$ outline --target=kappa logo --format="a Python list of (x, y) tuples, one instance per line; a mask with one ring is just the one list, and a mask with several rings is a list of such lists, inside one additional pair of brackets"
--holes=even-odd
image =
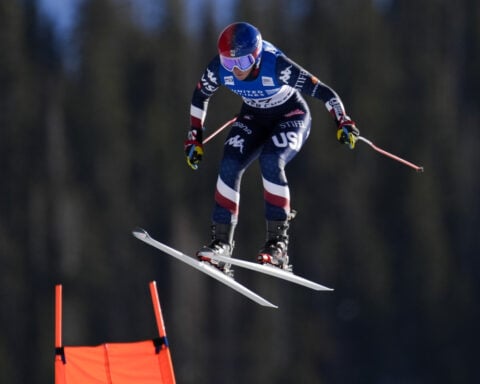
[(188, 140), (193, 141), (193, 140), (197, 140), (197, 137), (198, 133), (197, 129), (193, 129), (189, 131), (187, 135), (188, 139)]
[(211, 70), (207, 68), (207, 78), (204, 77), (206, 76), (202, 76), (201, 81), (203, 86), (206, 90), (210, 92), (214, 92), (216, 90), (217, 86), (217, 80), (214, 74)]
[(225, 143), (225, 145), (227, 145), (231, 146), (235, 148), (239, 148), (241, 154), (242, 153), (243, 155), (244, 143), (245, 139), (242, 139), (240, 135), (236, 135), (236, 136), (229, 138)]
[(285, 83), (289, 83), (288, 82), (291, 76), (291, 70), (292, 66), (290, 64), (290, 66), (281, 71), (281, 76), (278, 78)]
[(209, 69), (207, 69), (207, 72), (208, 78), (212, 83), (217, 84), (217, 80), (214, 74), (214, 72)]

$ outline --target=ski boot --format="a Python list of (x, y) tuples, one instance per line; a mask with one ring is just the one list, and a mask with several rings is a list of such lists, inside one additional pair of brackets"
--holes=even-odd
[(259, 252), (256, 260), (261, 264), (269, 264), (284, 270), (291, 271), (293, 266), (289, 265), (288, 246), (289, 237), (288, 235), (289, 221), (293, 219), (296, 212), (294, 210), (286, 221), (267, 221), (267, 237), (265, 245)]
[(231, 224), (212, 224), (212, 240), (210, 244), (202, 247), (196, 254), (197, 258), (201, 261), (206, 262), (214, 266), (227, 275), (233, 278), (233, 271), (231, 268), (231, 264), (221, 262), (211, 259), (212, 254), (225, 257), (231, 257), (234, 246), (233, 235), (235, 226)]

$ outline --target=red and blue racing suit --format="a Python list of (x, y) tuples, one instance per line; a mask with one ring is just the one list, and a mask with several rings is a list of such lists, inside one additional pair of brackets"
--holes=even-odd
[(202, 129), (206, 114), (210, 97), (223, 85), (242, 98), (243, 102), (238, 118), (233, 124), (224, 144), (224, 150), (216, 186), (215, 203), (212, 218), (214, 223), (235, 224), (238, 218), (240, 197), (240, 185), (243, 172), (255, 159), (259, 160), (263, 182), (266, 220), (285, 221), (290, 213), (290, 192), (284, 167), (299, 152), (309, 135), (311, 124), (311, 113), (301, 93), (312, 96), (323, 101), (337, 123), (348, 118), (341, 100), (336, 92), (290, 59), (271, 43), (264, 41), (260, 65), (254, 69), (247, 79), (240, 81), (233, 74), (222, 67), (218, 55), (209, 63), (194, 91), (190, 111), (192, 128)]

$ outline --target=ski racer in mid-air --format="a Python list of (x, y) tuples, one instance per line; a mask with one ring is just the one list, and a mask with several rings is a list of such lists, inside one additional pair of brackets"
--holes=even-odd
[(257, 158), (260, 164), (264, 192), (266, 227), (266, 241), (258, 254), (258, 262), (270, 264), (283, 269), (290, 269), (288, 253), (289, 225), (295, 214), (290, 205), (290, 191), (284, 168), (301, 149), (309, 135), (311, 124), (311, 113), (301, 93), (322, 100), (337, 125), (337, 140), (353, 149), (360, 132), (346, 112), (341, 99), (335, 91), (286, 56), (281, 50), (263, 39), (257, 28), (247, 22), (237, 22), (227, 26), (221, 33), (218, 40), (218, 53), (207, 66), (193, 93), (190, 111), (190, 128), (184, 146), (188, 165), (196, 170), (203, 156), (203, 132), (209, 99), (221, 86), (225, 86), (243, 99), (241, 109), (226, 138), (223, 155), (217, 180), (212, 218), (212, 241), (196, 253), (200, 259), (211, 262), (228, 274), (230, 265), (215, 262), (208, 257), (215, 255), (231, 257), (234, 245), (234, 232), (239, 212), (241, 178), (245, 170)]

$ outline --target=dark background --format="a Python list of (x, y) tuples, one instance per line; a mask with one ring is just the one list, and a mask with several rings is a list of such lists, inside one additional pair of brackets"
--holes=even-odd
[[(157, 282), (178, 383), (368, 383), (381, 384), (480, 383), (478, 364), (480, 191), (479, 163), (480, 3), (476, 0), (376, 0), (283, 0), (230, 2), (226, 10), (217, 2), (202, 1), (197, 13), (186, 12), (191, 4), (180, 0), (158, 1), (146, 18), (140, 18), (133, 1), (81, 0), (70, 33), (66, 37), (46, 18), (35, 1), (2, 0), (0, 4), (0, 382), (5, 383), (53, 383), (54, 337), (54, 285), (64, 285), (64, 344), (69, 345), (96, 345), (109, 341), (128, 342), (157, 336), (148, 288), (149, 280)], [(361, 142), (353, 152), (335, 142), (335, 127), (322, 102), (309, 98), (314, 120), (309, 142), (286, 170), (291, 184), (292, 206), (300, 212), (292, 225), (291, 256), (297, 273), (336, 289), (331, 293), (319, 293), (237, 268), (237, 279), (281, 307), (277, 310), (264, 309), (200, 273), (139, 242), (129, 232), (137, 225), (145, 227), (155, 238), (191, 254), (209, 239), (210, 215), (223, 135), (206, 145), (204, 160), (196, 173), (186, 166), (182, 145), (188, 128), (191, 93), (209, 59), (216, 53), (216, 37), (227, 23), (243, 19), (258, 26), (264, 37), (341, 94), (347, 110), (365, 136), (383, 148), (425, 167), (423, 174), (380, 155)], [(262, 187), (256, 163), (244, 175), (236, 257), (253, 260), (264, 239)], [(241, 100), (223, 89), (212, 98), (206, 124), (209, 133), (237, 113)]]

